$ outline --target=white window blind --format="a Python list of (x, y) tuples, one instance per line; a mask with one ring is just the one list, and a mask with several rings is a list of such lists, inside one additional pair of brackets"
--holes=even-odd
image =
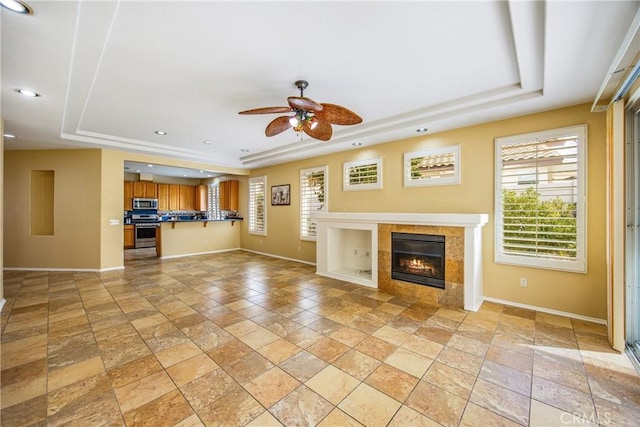
[(367, 190), (382, 189), (382, 158), (377, 159), (372, 159), (349, 162), (345, 163), (343, 175), (344, 176), (343, 189), (347, 191), (356, 190)]
[(316, 222), (312, 217), (313, 212), (327, 211), (327, 166), (322, 167), (306, 169), (300, 171), (300, 237), (304, 240), (316, 240)]
[(496, 245), (495, 252), (496, 262), (580, 272), (586, 272), (585, 186), (586, 126), (572, 127), (496, 139)]
[(219, 186), (216, 184), (210, 184), (208, 187), (208, 209), (207, 213), (209, 219), (222, 219), (221, 210), (220, 211)]
[(266, 176), (260, 176), (258, 177), (253, 177), (249, 179), (249, 233), (253, 234), (266, 235)]

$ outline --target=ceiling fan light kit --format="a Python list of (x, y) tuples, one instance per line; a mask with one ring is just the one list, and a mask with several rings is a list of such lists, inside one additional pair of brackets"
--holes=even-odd
[(332, 136), (332, 124), (341, 125), (354, 125), (362, 122), (362, 118), (352, 111), (344, 107), (335, 104), (319, 103), (304, 96), (304, 91), (310, 84), (304, 80), (297, 80), (294, 85), (300, 90), (300, 97), (291, 96), (287, 98), (289, 107), (264, 107), (238, 112), (242, 115), (259, 114), (288, 113), (294, 112), (292, 116), (280, 116), (270, 122), (265, 129), (265, 135), (269, 137), (279, 134), (291, 128), (297, 133), (303, 132), (313, 138), (327, 142)]

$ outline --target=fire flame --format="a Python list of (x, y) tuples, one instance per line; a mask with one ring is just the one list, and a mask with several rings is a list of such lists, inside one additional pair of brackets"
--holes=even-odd
[(436, 269), (434, 265), (418, 258), (411, 259), (406, 259), (401, 261), (401, 267), (411, 271), (416, 271), (429, 274), (435, 276), (436, 274)]

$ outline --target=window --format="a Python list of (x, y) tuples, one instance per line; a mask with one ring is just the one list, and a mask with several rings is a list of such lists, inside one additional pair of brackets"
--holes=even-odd
[(220, 188), (218, 184), (210, 184), (208, 187), (208, 208), (207, 213), (209, 219), (223, 219), (222, 214), (220, 208)]
[(410, 152), (404, 154), (404, 186), (408, 187), (449, 184), (460, 184), (460, 146), (451, 146), (431, 149), (422, 151)]
[(345, 191), (360, 190), (367, 190), (382, 189), (382, 158), (375, 159), (363, 160), (344, 163), (344, 176), (343, 188)]
[(249, 233), (254, 234), (262, 235), (266, 236), (266, 176), (261, 176), (257, 177), (249, 178)]
[(579, 272), (586, 272), (586, 213), (585, 209), (586, 141), (586, 125), (572, 127), (496, 139), (496, 180), (495, 217), (496, 225), (495, 254), (496, 262), (527, 266)]
[(301, 239), (306, 240), (316, 240), (316, 222), (312, 217), (312, 212), (323, 212), (327, 211), (327, 194), (326, 190), (327, 178), (327, 165), (321, 167), (306, 169), (300, 171), (300, 234)]

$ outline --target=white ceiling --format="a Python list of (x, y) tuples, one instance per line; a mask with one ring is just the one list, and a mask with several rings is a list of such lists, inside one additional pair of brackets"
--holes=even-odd
[[(1, 8), (2, 112), (6, 132), (18, 137), (5, 140), (5, 149), (109, 148), (229, 167), (252, 168), (351, 149), (354, 142), (370, 145), (415, 136), (417, 127), (428, 127), (429, 133), (572, 105), (605, 101), (631, 67), (640, 48), (637, 32), (640, 1), (479, 1), (461, 2), (439, 1), (313, 1), (233, 1), (28, 1), (35, 14), (20, 15)], [(323, 142), (300, 136), (291, 130), (267, 139), (263, 130), (276, 115), (238, 115), (238, 111), (267, 106), (286, 106), (286, 97), (300, 95), (293, 82), (299, 79), (310, 81), (305, 95), (317, 101), (340, 104), (360, 114), (364, 123), (353, 126), (335, 126), (332, 141)], [(25, 88), (40, 92), (39, 98), (25, 98), (14, 89)], [(164, 137), (155, 134), (156, 129), (168, 132)], [(609, 75), (621, 67), (625, 71)]]

